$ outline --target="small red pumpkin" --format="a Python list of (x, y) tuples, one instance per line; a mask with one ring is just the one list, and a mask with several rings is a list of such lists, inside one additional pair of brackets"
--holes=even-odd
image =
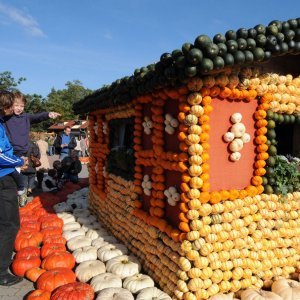
[(74, 268), (75, 264), (75, 259), (71, 253), (64, 251), (66, 252), (54, 252), (43, 259), (41, 266), (44, 269), (49, 270), (57, 268), (66, 268), (70, 269)]
[(62, 219), (61, 219), (57, 217), (48, 216), (48, 217), (42, 220), (41, 221), (41, 229), (44, 229), (50, 227), (57, 227), (62, 228), (64, 224)]
[(88, 284), (80, 282), (73, 282), (75, 283), (71, 283), (61, 286), (54, 291), (52, 295), (51, 300), (61, 300), (76, 299), (93, 300), (94, 298), (94, 292), (92, 287)]
[(45, 228), (41, 230), (42, 235), (45, 236), (57, 235), (61, 235), (62, 233), (62, 228), (60, 227), (52, 227), (54, 226), (46, 228)]
[(41, 257), (44, 258), (53, 253), (58, 252), (65, 252), (66, 250), (66, 248), (64, 244), (60, 243), (53, 243), (49, 244), (44, 244), (41, 249)]
[(40, 222), (32, 220), (28, 220), (30, 221), (23, 221), (21, 224), (21, 228), (28, 229), (32, 229), (38, 231), (40, 230), (40, 226), (41, 226)]
[(23, 248), (30, 246), (34, 246), (36, 247), (40, 245), (43, 239), (43, 235), (39, 232), (28, 232), (24, 233), (25, 232), (18, 234), (15, 241), (15, 250), (18, 251)]
[(17, 252), (14, 258), (15, 259), (27, 258), (32, 257), (39, 257), (40, 255), (40, 248), (32, 246), (31, 246), (20, 249), (18, 252)]
[(41, 265), (41, 261), (39, 257), (28, 257), (30, 258), (25, 258), (15, 259), (12, 264), (12, 270), (15, 275), (23, 277), (26, 271), (30, 269), (35, 267), (39, 267)]
[(51, 292), (58, 287), (66, 284), (71, 283), (76, 281), (76, 277), (75, 273), (71, 270), (66, 268), (57, 268), (55, 269), (49, 270), (44, 273), (38, 278), (37, 283), (37, 288)]
[(55, 235), (51, 236), (44, 236), (43, 241), (44, 246), (46, 244), (50, 244), (54, 243), (56, 244), (60, 243), (58, 244), (63, 244), (65, 245), (67, 241), (66, 240), (63, 236), (59, 235)]
[(26, 300), (50, 300), (51, 298), (51, 292), (43, 290), (37, 289), (39, 290), (36, 290), (31, 293), (27, 296)]
[(25, 272), (25, 277), (31, 281), (34, 282), (38, 281), (37, 280), (40, 276), (42, 274), (47, 271), (38, 267), (35, 267), (30, 269)]

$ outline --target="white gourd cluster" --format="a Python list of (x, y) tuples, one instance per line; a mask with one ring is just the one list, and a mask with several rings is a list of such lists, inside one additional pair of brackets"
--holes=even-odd
[(145, 195), (149, 196), (151, 195), (152, 183), (151, 183), (149, 175), (145, 174), (147, 175), (144, 175), (143, 179), (142, 184), (141, 184)]
[[(125, 245), (121, 244), (115, 237), (110, 234), (107, 230), (88, 209), (88, 198), (89, 190), (86, 188), (69, 195), (64, 209), (57, 205), (53, 207), (64, 223), (63, 230), (63, 236), (67, 241), (68, 250), (70, 250), (76, 261), (75, 273), (78, 280), (85, 283), (89, 282), (96, 294), (95, 300), (114, 298), (132, 300), (136, 299), (140, 300), (147, 299), (171, 300), (171, 297), (156, 287), (152, 278), (145, 274), (140, 273), (141, 269), (141, 265), (137, 258), (130, 253)], [(152, 182), (145, 180), (150, 184)], [(74, 206), (75, 202), (78, 205)]]
[(164, 122), (165, 126), (165, 130), (168, 134), (173, 135), (175, 133), (175, 129), (179, 126), (179, 123), (177, 119), (173, 117), (169, 114), (166, 114), (165, 116), (165, 120)]
[(176, 206), (177, 203), (180, 199), (180, 195), (177, 190), (176, 187), (172, 186), (170, 187), (164, 191), (164, 195), (167, 197), (167, 201), (170, 206)]
[(144, 127), (144, 132), (146, 135), (150, 135), (151, 134), (151, 130), (153, 127), (153, 123), (148, 116), (145, 116), (144, 118), (144, 122), (142, 122), (142, 126)]
[(231, 153), (229, 157), (231, 161), (236, 161), (240, 160), (241, 156), (241, 152), (240, 152), (243, 148), (245, 143), (249, 142), (251, 138), (249, 134), (247, 132), (246, 134), (246, 129), (245, 125), (241, 122), (242, 118), (242, 114), (240, 113), (236, 113), (232, 114), (230, 119), (233, 124), (230, 129), (230, 131), (226, 132), (223, 137), (225, 142), (229, 143), (229, 149)]

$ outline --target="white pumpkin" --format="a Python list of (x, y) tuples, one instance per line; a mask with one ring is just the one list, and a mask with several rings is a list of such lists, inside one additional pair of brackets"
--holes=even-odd
[(241, 138), (242, 142), (243, 140), (243, 143), (247, 143), (250, 142), (251, 139), (250, 134), (246, 133), (245, 132)]
[(246, 130), (245, 125), (242, 123), (237, 123), (232, 125), (230, 130), (234, 135), (236, 137), (242, 137), (244, 134)]
[(243, 149), (243, 141), (240, 139), (237, 138), (233, 140), (229, 145), (229, 147), (230, 151), (235, 152), (237, 152)]
[(88, 281), (92, 278), (98, 275), (106, 272), (105, 264), (102, 262), (98, 260), (89, 260), (91, 261), (86, 261), (81, 263), (76, 267), (75, 272), (76, 275), (79, 281), (83, 282), (87, 282)]
[(232, 161), (236, 161), (240, 160), (241, 156), (241, 153), (239, 152), (233, 152), (232, 154), (231, 152), (230, 159)]
[(74, 257), (77, 263), (79, 263), (90, 260), (97, 260), (97, 248), (93, 246), (87, 246), (85, 247), (76, 249), (72, 254)]
[(134, 298), (132, 294), (126, 289), (122, 288), (106, 288), (102, 290), (101, 290), (98, 295), (96, 299), (97, 300), (134, 300)]
[(170, 119), (170, 124), (173, 128), (177, 128), (179, 125), (179, 123), (177, 119), (173, 118), (172, 119), (171, 121)]
[(103, 229), (97, 229), (99, 230), (92, 229), (88, 229), (88, 231), (87, 231), (85, 236), (91, 238), (92, 240), (97, 239), (97, 238), (102, 236), (108, 233)]
[(235, 299), (232, 297), (234, 297), (234, 293), (224, 294), (220, 294), (222, 293), (218, 294), (217, 294), (209, 298), (209, 300), (231, 300)]
[(225, 142), (229, 142), (233, 141), (235, 137), (234, 134), (235, 133), (230, 132), (226, 132), (223, 136), (223, 138)]
[(122, 288), (122, 279), (117, 275), (110, 273), (103, 273), (105, 274), (100, 274), (92, 278), (90, 285), (93, 287), (94, 291), (94, 292), (98, 292), (106, 288)]
[(105, 240), (101, 237), (96, 238), (98, 239), (92, 240), (92, 246), (96, 247), (97, 249), (101, 248), (101, 247), (109, 244), (108, 242), (104, 241)]
[(241, 300), (283, 300), (281, 297), (274, 293), (269, 291), (265, 291), (261, 289), (248, 289), (241, 292)]
[(232, 114), (230, 119), (232, 123), (240, 123), (242, 119), (242, 114), (240, 113), (236, 113)]
[(76, 230), (81, 228), (81, 226), (78, 222), (74, 221), (76, 222), (72, 222), (65, 224), (64, 223), (63, 230), (63, 231), (74, 230)]
[(115, 257), (107, 261), (106, 264), (107, 271), (120, 276), (122, 279), (139, 273), (141, 266), (136, 257), (132, 256), (122, 255)]
[(67, 241), (75, 237), (80, 236), (85, 236), (85, 231), (81, 228), (79, 229), (64, 231), (62, 235), (62, 236), (66, 238)]
[(272, 285), (271, 290), (285, 300), (291, 300), (300, 299), (300, 282), (294, 280), (281, 278), (283, 279), (276, 280)]
[(72, 214), (65, 212), (61, 213), (57, 213), (57, 216), (63, 220), (64, 224), (71, 223), (71, 222), (75, 222), (75, 218)]
[(142, 274), (135, 274), (137, 275), (130, 276), (126, 278), (125, 279), (123, 283), (123, 287), (129, 290), (130, 292), (134, 294), (139, 292), (140, 291), (145, 288), (152, 287), (154, 287), (154, 282), (150, 276)]
[(69, 240), (68, 239), (67, 246), (70, 251), (74, 251), (74, 250), (88, 246), (90, 246), (92, 241), (91, 239), (84, 236), (76, 236)]
[(171, 300), (171, 297), (167, 294), (165, 293), (161, 290), (155, 287), (147, 287), (149, 288), (142, 289), (139, 293), (136, 298), (136, 300), (150, 300), (154, 299), (159, 300)]
[(117, 256), (124, 255), (126, 255), (128, 252), (127, 248), (124, 245), (120, 244), (107, 244), (109, 245), (105, 245), (100, 248), (99, 248), (97, 253), (98, 257), (101, 261), (105, 262)]

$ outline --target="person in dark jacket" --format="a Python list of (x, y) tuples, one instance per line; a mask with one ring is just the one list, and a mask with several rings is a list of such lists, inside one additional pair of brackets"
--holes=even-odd
[[(28, 163), (28, 167), (22, 173), (26, 178), (25, 183), (25, 187), (27, 191), (27, 196), (32, 196), (32, 191), (34, 188), (34, 184), (37, 171), (31, 159), (29, 159)], [(27, 153), (27, 157), (30, 158), (32, 157), (40, 159), (41, 157), (40, 151), (38, 146), (35, 142), (33, 137), (32, 134), (29, 143), (29, 148)]]
[[(13, 147), (14, 155), (21, 157), (23, 156), (26, 157), (29, 149), (29, 138), (30, 128), (31, 124), (35, 124), (49, 119), (50, 118), (54, 119), (61, 115), (55, 112), (45, 112), (33, 114), (24, 113), (24, 109), (26, 105), (27, 101), (24, 95), (19, 92), (14, 92), (13, 114), (8, 116), (4, 116), (5, 127), (10, 142)], [(26, 203), (27, 193), (26, 194), (25, 183), (26, 179), (21, 173), (18, 178), (15, 172), (15, 177), (19, 179), (18, 182), (18, 189), (19, 201), (21, 206)]]
[(82, 166), (81, 162), (78, 157), (77, 151), (73, 150), (70, 157), (69, 156), (64, 158), (62, 161), (62, 166), (64, 173), (64, 178), (65, 180), (69, 180), (74, 183), (77, 183), (79, 180), (78, 175), (81, 171), (82, 170)]
[(14, 154), (18, 156), (26, 155), (29, 148), (29, 136), (31, 124), (35, 124), (50, 119), (48, 118), (54, 119), (60, 116), (60, 114), (55, 112), (43, 112), (35, 114), (24, 113), (24, 109), (27, 103), (26, 97), (19, 92), (14, 93), (14, 97), (13, 114), (10, 116), (5, 116), (4, 118), (6, 131), (11, 144), (12, 144), (14, 150)]
[(13, 114), (13, 104), (14, 98), (13, 94), (2, 90), (0, 93), (0, 246), (0, 285), (5, 286), (10, 286), (20, 282), (23, 278), (9, 274), (8, 270), (13, 252), (13, 248), (16, 236), (20, 226), (19, 210), (18, 206), (17, 189), (16, 184), (11, 174), (14, 172), (16, 167), (24, 168), (26, 164), (26, 160), (13, 155), (13, 149), (7, 137), (3, 123), (3, 116), (7, 116)]
[(70, 156), (71, 151), (75, 148), (77, 144), (75, 138), (71, 133), (71, 127), (69, 126), (65, 126), (64, 131), (63, 133), (59, 134), (56, 138), (54, 142), (54, 146), (56, 150), (56, 152), (60, 155), (59, 159), (62, 160), (66, 157), (69, 156)]

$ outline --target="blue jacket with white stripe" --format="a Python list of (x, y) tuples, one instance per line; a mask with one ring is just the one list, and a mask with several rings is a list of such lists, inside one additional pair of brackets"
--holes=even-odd
[(0, 117), (0, 178), (13, 172), (14, 172), (15, 168), (15, 167), (19, 167), (23, 165), (24, 164), (24, 160), (14, 155), (13, 154), (13, 149), (10, 143), (6, 134), (5, 129), (3, 125), (3, 120), (1, 116)]

